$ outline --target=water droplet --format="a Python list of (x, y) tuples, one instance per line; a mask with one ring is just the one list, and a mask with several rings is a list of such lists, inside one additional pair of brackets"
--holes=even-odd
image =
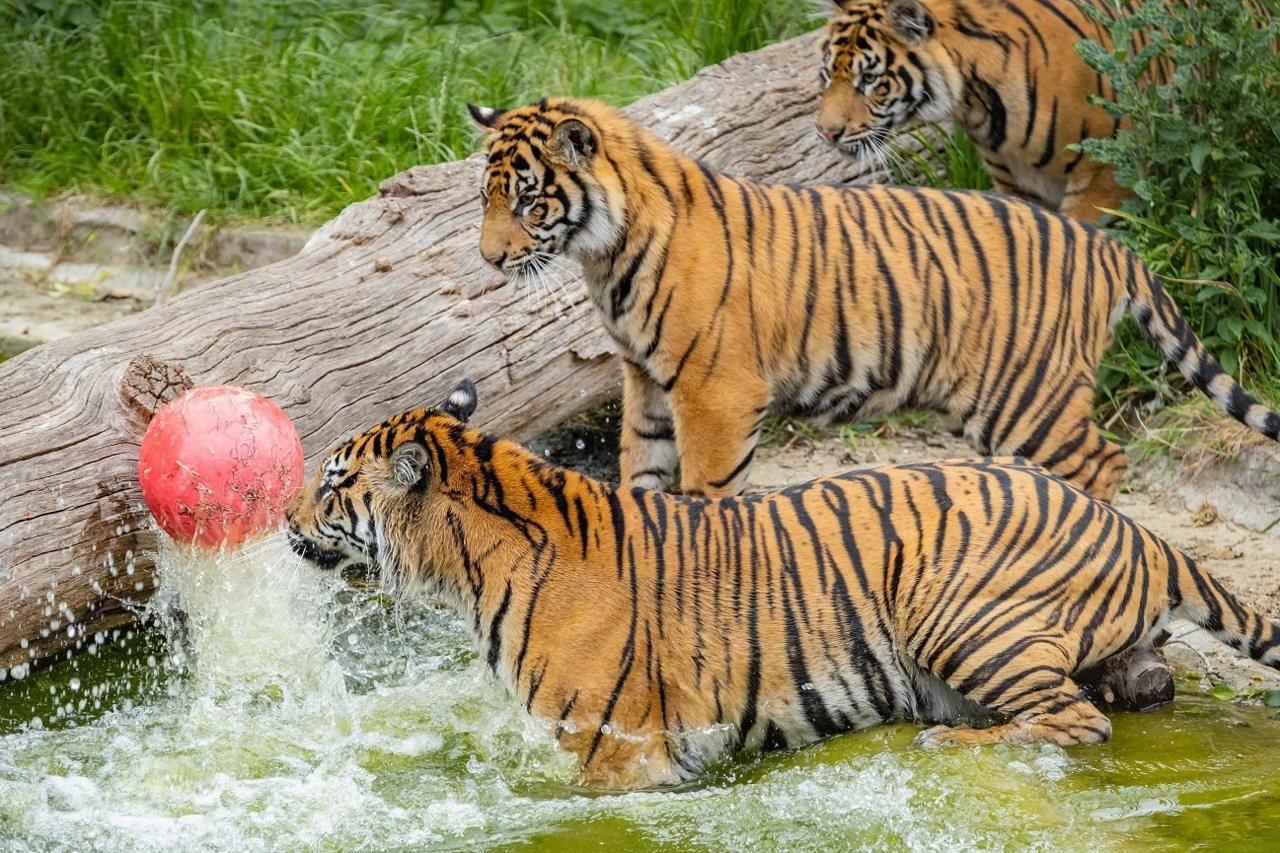
[(575, 448), (581, 451), (585, 449), (586, 445), (584, 440), (580, 438), (575, 440)]
[(69, 686), (72, 691), (79, 691), (81, 687), (81, 680), (77, 677), (73, 677), (69, 682)]

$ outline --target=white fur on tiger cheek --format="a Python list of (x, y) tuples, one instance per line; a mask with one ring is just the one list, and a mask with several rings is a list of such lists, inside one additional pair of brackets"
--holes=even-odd
[(952, 86), (941, 69), (929, 65), (924, 72), (930, 97), (916, 112), (916, 117), (923, 123), (936, 123), (948, 121), (955, 117), (959, 101), (958, 93), (959, 85)]
[(589, 220), (574, 234), (567, 248), (578, 255), (601, 255), (610, 251), (622, 237), (622, 223), (625, 218), (625, 204), (621, 198), (621, 192), (611, 194), (595, 183), (587, 187), (591, 213)]

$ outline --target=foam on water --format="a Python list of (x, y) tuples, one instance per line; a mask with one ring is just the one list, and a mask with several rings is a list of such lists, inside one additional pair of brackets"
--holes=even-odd
[[(24, 727), (0, 738), (0, 849), (66, 848), (112, 850), (474, 847), (478, 844), (573, 850), (586, 844), (616, 849), (853, 848), (909, 850), (1180, 848), (1184, 826), (1233, 826), (1250, 839), (1280, 816), (1273, 800), (1280, 774), (1258, 744), (1274, 746), (1280, 725), (1253, 710), (1182, 702), (1174, 712), (1120, 718), (1114, 744), (1068, 752), (1051, 747), (924, 751), (911, 747), (916, 726), (894, 725), (728, 768), (685, 790), (597, 796), (571, 786), (573, 760), (557, 749), (544, 724), (527, 717), (477, 658), (459, 620), (427, 603), (392, 605), (378, 591), (358, 590), (297, 560), (278, 538), (210, 559), (168, 545), (159, 556), (159, 592), (153, 603), (164, 641), (151, 644), (159, 685), (136, 704), (121, 700), (100, 716)], [(81, 671), (48, 689), (77, 696), (107, 695)]]
[[(152, 607), (172, 647), (168, 664), (180, 673), (165, 696), (153, 704), (111, 711), (89, 725), (57, 731), (33, 727), (5, 739), (0, 762), (0, 835), (77, 846), (142, 849), (199, 846), (231, 849), (376, 839), (389, 824), (441, 825), (422, 837), (461, 832), (477, 823), (476, 808), (451, 808), (448, 800), (432, 804), (438, 821), (428, 822), (405, 811), (414, 804), (380, 792), (377, 772), (365, 768), (428, 757), (423, 780), (435, 772), (438, 793), (466, 791), (450, 771), (467, 754), (477, 755), (472, 780), (484, 778), (493, 745), (506, 757), (540, 749), (553, 769), (564, 764), (551, 743), (508, 710), (511, 704), (465, 655), (429, 655), (389, 666), (400, 678), (384, 684), (360, 684), (361, 636), (376, 637), (374, 655), (388, 658), (399, 629), (378, 610), (343, 594), (344, 584), (297, 559), (278, 537), (211, 557), (167, 543), (157, 559), (159, 590)], [(334, 650), (349, 651), (356, 677), (349, 678)]]

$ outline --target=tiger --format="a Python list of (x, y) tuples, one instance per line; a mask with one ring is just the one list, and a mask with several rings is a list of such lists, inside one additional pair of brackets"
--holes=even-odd
[[(816, 120), (818, 134), (845, 154), (867, 163), (882, 159), (892, 136), (925, 123), (956, 123), (971, 140), (984, 161), (995, 190), (1018, 195), (1094, 224), (1130, 196), (1116, 181), (1112, 166), (1089, 159), (1075, 146), (1087, 138), (1114, 136), (1126, 123), (1091, 98), (1111, 99), (1113, 92), (1108, 80), (1090, 68), (1075, 49), (1086, 38), (1110, 48), (1110, 34), (1072, 0), (832, 0), (835, 11), (821, 39), (821, 95)], [(1114, 0), (1087, 0), (1089, 6), (1112, 16), (1136, 4), (1128, 2), (1118, 10)], [(1149, 75), (1155, 81), (1167, 80), (1172, 72), (1166, 61), (1153, 62)], [(1132, 48), (1141, 49), (1147, 38), (1139, 33)]]
[[(604, 483), (545, 462), (539, 455), (467, 425), (479, 402), (474, 383), (463, 380), (440, 405), (399, 413), (331, 450), (287, 509), (289, 542), (300, 556), (322, 568), (368, 565), (401, 594), (429, 591), (457, 614), (474, 638), (478, 657), (577, 762), (579, 782), (613, 790), (679, 785), (745, 754), (788, 747), (893, 721), (926, 722), (916, 741), (924, 746), (1048, 743), (1064, 746), (1102, 742), (1112, 734), (1110, 720), (1079, 691), (1074, 675), (1127, 649), (1145, 648), (1173, 617), (1184, 617), (1266, 666), (1280, 669), (1280, 626), (1238, 600), (1196, 562), (1113, 508), (1020, 458), (994, 458), (868, 468), (770, 492), (708, 500)], [(967, 723), (995, 716), (995, 724), (979, 729)]]
[(471, 106), (471, 116), (487, 135), (479, 251), (485, 260), (517, 282), (563, 256), (581, 262), (588, 295), (621, 356), (624, 392), (619, 464), (624, 485), (666, 490), (678, 482), (684, 494), (721, 497), (742, 491), (768, 413), (844, 423), (906, 407), (934, 410), (985, 454), (1025, 456), (1101, 500), (1112, 500), (1128, 464), (1124, 451), (1092, 421), (1095, 375), (1114, 324), (1127, 312), (1185, 377), (1233, 417), (1273, 440), (1280, 436), (1280, 417), (1246, 393), (1204, 348), (1156, 276), (1129, 249), (1087, 223), (1005, 195), (917, 188), (768, 185), (722, 174), (679, 152), (607, 104), (564, 98), (506, 110)]

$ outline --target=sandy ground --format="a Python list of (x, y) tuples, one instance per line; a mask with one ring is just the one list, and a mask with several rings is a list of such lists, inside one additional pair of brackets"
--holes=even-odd
[[(1129, 478), (1128, 490), (1117, 497), (1117, 508), (1197, 559), (1244, 600), (1274, 618), (1280, 618), (1280, 537), (1258, 532), (1219, 518), (1213, 505), (1195, 501), (1193, 510), (1188, 508), (1185, 481), (1176, 490), (1137, 485), (1140, 474)], [(865, 436), (850, 442), (832, 433), (798, 438), (764, 447), (757, 454), (750, 479), (753, 487), (777, 487), (840, 471), (879, 464), (916, 462), (974, 456), (971, 446), (959, 439), (930, 431), (902, 428), (885, 437)], [(1188, 678), (1186, 684), (1224, 682), (1239, 690), (1255, 688), (1280, 689), (1280, 673), (1246, 659), (1187, 622), (1177, 622), (1172, 630), (1174, 641), (1166, 648), (1173, 667)]]
[(39, 274), (30, 274), (0, 268), (0, 351), (11, 355), (42, 342), (56, 339), (113, 321), (146, 307), (140, 299), (126, 295), (114, 296), (92, 295), (79, 289), (62, 286)]

